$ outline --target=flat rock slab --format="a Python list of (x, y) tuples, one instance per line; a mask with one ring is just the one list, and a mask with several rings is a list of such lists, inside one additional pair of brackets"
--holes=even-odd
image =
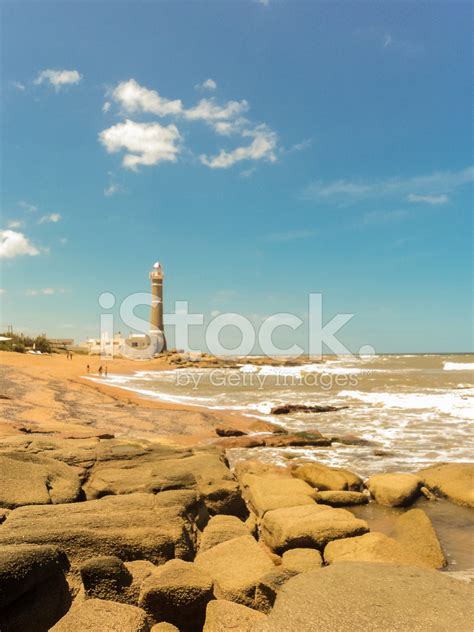
[(332, 540), (360, 535), (365, 533), (370, 529), (365, 521), (355, 518), (353, 514), (343, 509), (335, 509), (329, 506), (312, 504), (311, 505), (278, 509), (266, 513), (262, 521), (262, 535), (265, 542), (271, 549), (278, 553), (294, 548), (314, 548), (321, 549)]
[(343, 491), (321, 491), (316, 493), (316, 501), (319, 503), (326, 504), (335, 507), (364, 504), (368, 503), (369, 499), (368, 495), (361, 492), (341, 490)]
[(71, 504), (21, 507), (12, 511), (0, 528), (0, 546), (21, 542), (32, 544), (55, 544), (65, 551), (73, 564), (81, 564), (91, 557), (114, 555), (123, 560), (145, 559), (155, 563), (162, 563), (174, 557), (190, 558), (194, 555), (196, 539), (194, 521), (200, 508), (194, 491), (168, 491), (155, 495), (143, 493), (106, 497), (102, 499)]
[(266, 621), (267, 617), (262, 613), (242, 605), (226, 600), (218, 599), (210, 602), (207, 607), (205, 624), (202, 632), (251, 632), (255, 629), (255, 625)]
[(447, 562), (434, 528), (430, 519), (424, 511), (420, 509), (412, 509), (401, 515), (395, 523), (395, 536), (397, 540), (406, 550), (422, 560), (426, 565), (436, 569), (444, 567)]
[(78, 500), (81, 493), (81, 482), (78, 469), (70, 467), (63, 463), (47, 457), (30, 454), (12, 452), (0, 455), (0, 507), (14, 508), (26, 505), (37, 505), (67, 503)]
[(269, 571), (274, 568), (273, 562), (252, 536), (247, 535), (224, 542), (196, 556), (195, 565), (211, 576), (214, 582), (214, 593), (217, 598), (227, 599), (252, 607), (254, 603), (256, 587), (260, 579)]
[(446, 497), (454, 503), (470, 507), (474, 507), (474, 463), (464, 463), (454, 464), (444, 464), (424, 469), (418, 473), (426, 486)]
[(284, 507), (291, 507), (299, 505), (313, 505), (315, 502), (315, 493), (311, 486), (303, 481), (288, 476), (272, 475), (257, 476), (249, 474), (243, 477), (243, 482), (246, 487), (245, 494), (251, 508), (258, 516), (263, 517), (267, 511)]
[(49, 632), (109, 632), (113, 631), (128, 632), (149, 632), (149, 626), (145, 612), (137, 607), (104, 600), (90, 599), (73, 607)]
[(385, 473), (373, 475), (367, 480), (367, 487), (377, 503), (388, 506), (396, 507), (401, 506), (406, 506), (412, 503), (419, 494), (422, 481), (420, 477), (407, 473)]
[(316, 631), (333, 632), (447, 632), (472, 632), (474, 616), (474, 588), (466, 583), (454, 580), (437, 571), (403, 566), (355, 562), (338, 564), (296, 576), (288, 581), (278, 594), (274, 607), (266, 622), (259, 624), (254, 628), (255, 632), (312, 632)]
[(362, 485), (362, 481), (356, 474), (342, 468), (332, 468), (320, 463), (309, 463), (296, 468), (293, 472), (293, 476), (301, 479), (320, 491), (359, 490)]
[(204, 529), (201, 535), (199, 547), (199, 551), (203, 552), (223, 542), (246, 535), (250, 535), (250, 532), (245, 523), (235, 516), (221, 515), (217, 515), (212, 517)]
[(429, 563), (416, 555), (412, 550), (405, 547), (396, 540), (382, 533), (372, 532), (361, 536), (342, 539), (333, 541), (328, 543), (324, 550), (324, 558), (326, 562), (330, 564), (342, 562), (371, 562), (394, 563), (401, 565), (432, 567)]
[(321, 554), (318, 550), (305, 548), (296, 548), (294, 549), (290, 549), (284, 552), (282, 556), (282, 566), (298, 573), (308, 572), (322, 566), (323, 562)]

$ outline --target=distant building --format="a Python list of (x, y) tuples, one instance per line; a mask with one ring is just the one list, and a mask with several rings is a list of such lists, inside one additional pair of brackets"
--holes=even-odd
[(74, 346), (74, 339), (60, 338), (47, 338), (48, 341), (53, 348), (66, 348)]

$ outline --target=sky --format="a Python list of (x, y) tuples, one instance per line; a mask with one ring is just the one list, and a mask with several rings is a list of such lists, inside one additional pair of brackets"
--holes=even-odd
[[(257, 328), (268, 315), (285, 311), (306, 319), (309, 293), (322, 293), (324, 322), (341, 312), (355, 314), (340, 333), (341, 341), (354, 352), (369, 344), (378, 352), (472, 352), (472, 211), (474, 170), (472, 132), (472, 4), (467, 2), (249, 2), (8, 2), (1, 4), (1, 183), (0, 200), (1, 328), (79, 340), (98, 335), (101, 312), (97, 298), (104, 292), (114, 293), (116, 330), (129, 331), (118, 315), (118, 307), (129, 294), (149, 291), (148, 271), (157, 259), (165, 271), (165, 312), (173, 312), (176, 299), (189, 301), (189, 311), (204, 314), (206, 322), (225, 311), (247, 316)], [(277, 335), (282, 346), (304, 342), (305, 333), (282, 328)], [(196, 328), (192, 340), (199, 347), (204, 333)]]

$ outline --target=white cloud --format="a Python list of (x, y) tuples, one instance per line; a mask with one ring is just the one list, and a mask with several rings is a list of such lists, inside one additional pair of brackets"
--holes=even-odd
[(296, 143), (289, 148), (286, 153), (291, 153), (303, 151), (310, 148), (312, 145), (313, 140), (309, 138), (297, 143)]
[(306, 229), (297, 229), (293, 230), (289, 230), (284, 232), (276, 233), (271, 233), (266, 237), (266, 241), (277, 243), (281, 243), (304, 239), (314, 236), (316, 234), (315, 231)]
[(277, 134), (264, 125), (262, 125), (252, 130), (243, 131), (242, 135), (246, 137), (254, 137), (250, 145), (237, 148), (231, 151), (221, 150), (217, 156), (209, 158), (205, 155), (201, 155), (200, 159), (202, 163), (211, 168), (228, 168), (238, 162), (245, 160), (263, 160), (275, 163), (276, 159)]
[(196, 89), (207, 90), (213, 91), (217, 89), (217, 85), (216, 81), (210, 78), (208, 78), (208, 79), (201, 83), (202, 84), (197, 84), (195, 87)]
[(103, 131), (99, 135), (100, 142), (104, 145), (108, 153), (115, 153), (124, 148), (127, 152), (121, 161), (124, 167), (135, 171), (140, 164), (150, 166), (165, 161), (176, 162), (176, 157), (180, 150), (179, 143), (181, 136), (176, 126), (172, 124), (165, 127), (157, 123), (138, 123), (127, 119), (125, 122), (117, 124)]
[(24, 91), (26, 90), (26, 86), (20, 82), (16, 81), (12, 81), (11, 84), (16, 90), (20, 91)]
[(63, 237), (59, 239), (59, 242), (64, 245), (65, 244), (69, 241), (68, 240), (66, 237)]
[(104, 189), (104, 194), (106, 197), (110, 197), (119, 192), (121, 190), (120, 189), (119, 185), (115, 183), (112, 183)]
[(21, 199), (18, 203), (18, 207), (19, 206), (23, 209), (29, 212), (36, 212), (38, 209), (38, 207), (34, 205), (29, 203), (22, 200)]
[(123, 110), (128, 113), (143, 112), (147, 112), (152, 113), (158, 116), (177, 115), (181, 113), (182, 109), (182, 104), (181, 100), (169, 100), (159, 95), (156, 91), (148, 89), (138, 84), (133, 78), (127, 81), (119, 83), (113, 91), (111, 95), (114, 100), (119, 103)]
[(106, 113), (110, 110), (111, 104), (109, 101), (107, 101), (103, 104), (102, 108), (102, 112), (104, 113)]
[(81, 81), (82, 77), (77, 70), (71, 70), (47, 69), (40, 72), (34, 82), (37, 86), (47, 81), (50, 84), (58, 91), (64, 86), (77, 84)]
[(258, 3), (266, 7), (268, 7), (270, 4), (270, 0), (256, 0)]
[(7, 226), (11, 229), (21, 228), (23, 226), (24, 222), (21, 220), (12, 220), (8, 222)]
[(52, 214), (45, 215), (40, 218), (39, 221), (40, 224), (45, 223), (56, 223), (60, 221), (62, 216), (58, 213), (50, 213)]
[(23, 233), (11, 230), (0, 230), (0, 258), (12, 258), (23, 255), (35, 256), (39, 254), (39, 250), (35, 247)]
[(409, 194), (407, 198), (408, 201), (414, 203), (426, 203), (432, 205), (440, 205), (445, 204), (449, 202), (449, 198), (446, 194), (436, 195), (423, 195)]
[(443, 171), (421, 176), (384, 178), (365, 182), (359, 181), (338, 180), (330, 182), (316, 181), (307, 186), (303, 192), (303, 197), (317, 201), (324, 200), (330, 202), (348, 204), (370, 199), (385, 198), (401, 198), (405, 199), (409, 196), (440, 198), (444, 201), (444, 196), (474, 181), (474, 165), (458, 171)]
[(183, 112), (185, 117), (189, 120), (201, 120), (209, 122), (219, 121), (233, 119), (249, 109), (249, 105), (246, 100), (238, 101), (229, 101), (223, 106), (218, 105), (214, 99), (201, 99), (197, 105)]
[(24, 293), (28, 296), (39, 296), (41, 295), (46, 296), (50, 296), (56, 294), (63, 294), (67, 291), (62, 288), (57, 289), (48, 287), (47, 288), (35, 289), (29, 289)]
[(409, 215), (407, 211), (402, 209), (403, 210), (376, 211), (372, 211), (365, 213), (362, 219), (363, 224), (368, 225), (382, 225), (391, 223), (399, 221), (406, 218)]
[(393, 45), (393, 39), (391, 35), (389, 34), (385, 34), (383, 40), (383, 48), (387, 48)]

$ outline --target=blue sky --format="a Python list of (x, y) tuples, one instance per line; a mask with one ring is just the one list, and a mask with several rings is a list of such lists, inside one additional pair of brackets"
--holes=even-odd
[(166, 272), (166, 309), (172, 309), (175, 300), (189, 300), (192, 312), (239, 312), (258, 321), (266, 315), (282, 310), (305, 316), (309, 292), (323, 292), (326, 321), (339, 312), (356, 314), (344, 330), (343, 341), (354, 351), (369, 343), (379, 352), (471, 351), (472, 237), (472, 8), (470, 3), (270, 2), (104, 2), (6, 3), (2, 5), (2, 170), (1, 209), (2, 327), (81, 339), (98, 333), (100, 308), (97, 299), (102, 291), (112, 291), (119, 301), (132, 292), (148, 290), (147, 270), (159, 258)]

